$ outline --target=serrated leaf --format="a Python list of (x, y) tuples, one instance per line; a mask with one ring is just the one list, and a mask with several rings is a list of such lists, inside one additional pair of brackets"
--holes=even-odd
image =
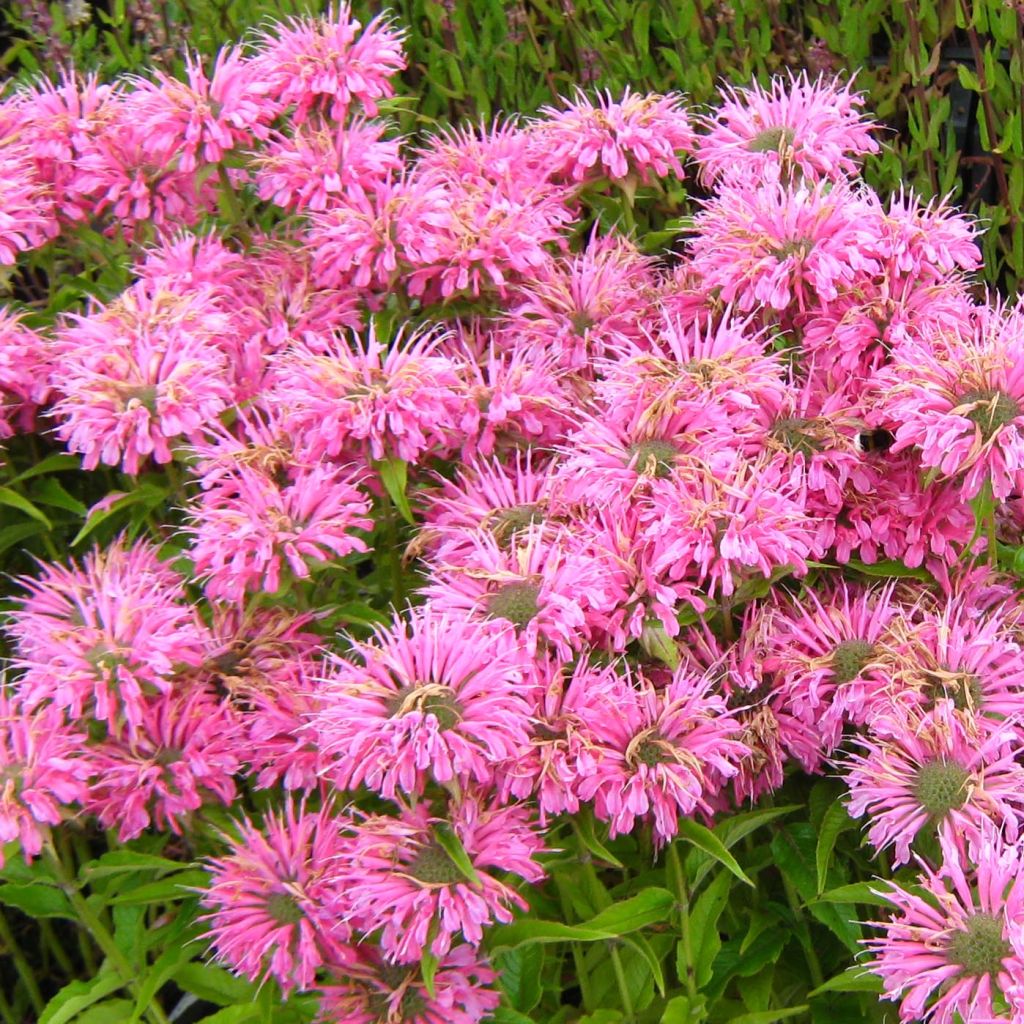
[(817, 894), (820, 895), (826, 889), (828, 869), (838, 836), (844, 831), (855, 828), (856, 824), (847, 811), (845, 804), (836, 802), (832, 804), (825, 813), (819, 831), (816, 848)]
[[(695, 902), (689, 916), (689, 929), (694, 972), (697, 988), (704, 989), (711, 977), (713, 963), (722, 945), (718, 927), (718, 922), (727, 904), (733, 883), (733, 876), (727, 871), (721, 869)], [(679, 976), (684, 978), (688, 965), (678, 962)], [(680, 942), (678, 952), (682, 962), (685, 952), (684, 943)]]
[[(792, 804), (780, 807), (749, 811), (733, 815), (718, 823), (712, 831), (728, 850), (746, 836), (772, 821), (801, 809), (802, 805)], [(687, 874), (692, 878), (694, 886), (698, 886), (704, 878), (714, 868), (715, 861), (701, 850), (696, 849), (687, 855), (686, 862)]]
[(623, 869), (623, 863), (602, 844), (596, 836), (595, 823), (592, 813), (582, 808), (580, 813), (573, 818), (573, 825), (577, 835), (583, 844), (593, 855), (617, 868)]
[(209, 885), (210, 875), (203, 869), (189, 869), (167, 877), (163, 880), (143, 885), (110, 899), (111, 904), (136, 904), (170, 902), (178, 901), (195, 896), (195, 888), (205, 889)]
[(743, 871), (739, 864), (719, 838), (710, 830), (692, 819), (682, 818), (679, 822), (679, 836), (723, 865), (740, 880), (749, 886), (754, 887), (754, 883)]
[(624, 945), (632, 949), (645, 961), (653, 979), (655, 987), (659, 994), (664, 997), (666, 991), (664, 975), (660, 958), (652, 946), (642, 935), (635, 934), (623, 938)]
[(59, 888), (42, 883), (32, 883), (26, 884), (8, 883), (0, 886), (0, 903), (14, 907), (33, 917), (54, 917), (75, 919), (76, 915), (66, 895)]
[(186, 943), (165, 950), (137, 981), (136, 1001), (129, 1024), (136, 1024), (151, 1004), (157, 993), (166, 983), (172, 979), (179, 968), (192, 959), (194, 952)]
[(496, 957), (496, 963), (499, 969), (499, 981), (503, 991), (513, 1008), (524, 1013), (529, 1013), (539, 1002), (543, 992), (541, 975), (545, 957), (544, 947), (540, 944), (532, 944), (505, 951)]
[(46, 1004), (39, 1017), (38, 1024), (67, 1024), (82, 1012), (122, 987), (124, 982), (114, 973), (101, 973), (88, 981), (80, 980), (74, 981), (64, 987)]
[(85, 524), (71, 542), (72, 547), (77, 546), (98, 527), (124, 509), (139, 505), (148, 510), (166, 500), (170, 493), (168, 488), (160, 487), (148, 482), (142, 482), (134, 489), (90, 512)]

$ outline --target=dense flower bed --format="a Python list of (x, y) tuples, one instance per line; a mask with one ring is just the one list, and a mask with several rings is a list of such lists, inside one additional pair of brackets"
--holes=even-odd
[[(24, 575), (7, 622), (12, 671), (2, 697), (0, 838), (8, 843), (0, 900), (37, 915), (76, 919), (106, 956), (54, 996), (47, 1014), (124, 1009), (164, 1022), (161, 1000), (184, 993), (266, 1019), (467, 1024), (481, 1020), (767, 1021), (830, 1012), (814, 999), (846, 990), (867, 1015), (875, 977), (905, 1022), (1024, 1020), (1024, 928), (1019, 833), (1024, 814), (1024, 623), (1011, 563), (1023, 526), (1024, 310), (972, 291), (977, 227), (943, 203), (876, 195), (857, 179), (859, 160), (880, 145), (849, 84), (800, 76), (726, 94), (715, 111), (688, 111), (681, 96), (577, 96), (533, 119), (397, 139), (384, 116), (403, 57), (400, 30), (384, 19), (363, 27), (344, 10), (277, 25), (180, 81), (162, 74), (108, 84), (74, 75), (14, 91), (0, 107), (0, 262), (17, 266), (48, 246), (68, 261), (121, 245), (131, 281), (115, 291), (93, 277), (85, 306), (9, 309), (0, 318), (0, 437), (49, 436), (115, 487), (89, 511), (85, 534), (134, 501), (146, 508), (118, 537)], [(638, 248), (634, 209), (682, 181), (700, 196), (701, 211), (660, 258)], [(743, 942), (791, 925), (807, 937), (805, 980), (747, 989), (783, 952), (742, 974)], [(155, 944), (140, 955), (126, 938), (124, 907), (152, 904)], [(873, 865), (834, 853), (851, 816), (861, 821)], [(780, 904), (749, 834), (766, 827), (788, 907)], [(760, 931), (739, 925), (748, 871), (756, 876)], [(811, 855), (812, 880), (783, 858), (786, 841)], [(863, 942), (854, 905), (882, 904)], [(773, 793), (789, 785), (805, 806), (773, 806)], [(240, 979), (193, 961), (202, 947)], [(811, 776), (839, 776), (841, 791), (809, 788)], [(64, 900), (49, 916), (25, 889)], [(42, 513), (14, 488), (3, 504)], [(778, 824), (801, 808), (810, 830)], [(837, 966), (826, 982), (815, 942)]]

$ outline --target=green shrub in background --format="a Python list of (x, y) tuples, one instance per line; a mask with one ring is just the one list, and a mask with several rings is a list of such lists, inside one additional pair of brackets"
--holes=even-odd
[[(855, 73), (871, 110), (891, 128), (886, 149), (867, 166), (867, 182), (884, 192), (907, 186), (926, 196), (947, 194), (983, 220), (987, 280), (1014, 293), (1024, 276), (1024, 138), (1024, 6), (998, 0), (869, 0), (519, 0), (398, 0), (387, 5), (409, 30), (406, 89), (419, 98), (396, 113), (405, 131), (415, 132), (462, 120), (487, 121), (505, 111), (533, 111), (580, 86), (589, 89), (683, 90), (696, 105), (710, 100), (719, 81), (746, 83), (786, 68)], [(141, 70), (148, 62), (174, 66), (184, 44), (209, 54), (253, 24), (310, 9), (302, 0), (106, 0), (102, 3), (14, 0), (0, 62), (7, 75), (22, 79), (70, 60), (105, 77)], [(377, 14), (385, 4), (357, 2), (356, 13)]]

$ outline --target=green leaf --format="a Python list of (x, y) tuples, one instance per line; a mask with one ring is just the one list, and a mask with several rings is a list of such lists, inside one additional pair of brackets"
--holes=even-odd
[(406, 461), (396, 458), (388, 458), (377, 463), (377, 467), (382, 482), (392, 502), (406, 521), (411, 524), (416, 523), (407, 496), (407, 483), (408, 469)]
[(91, 880), (118, 874), (141, 872), (159, 872), (164, 874), (181, 871), (189, 866), (181, 862), (132, 850), (120, 849), (106, 852), (98, 858), (82, 865), (79, 874), (82, 879)]
[(448, 855), (455, 865), (469, 882), (478, 887), (483, 886), (479, 875), (475, 869), (470, 858), (457, 834), (447, 823), (438, 823), (434, 829), (434, 835), (438, 843)]
[[(749, 811), (730, 816), (715, 826), (713, 833), (728, 850), (746, 836), (766, 824), (801, 808), (799, 803), (780, 807)], [(686, 858), (687, 875), (692, 878), (694, 887), (698, 885), (713, 868), (716, 861), (700, 850), (694, 849)]]
[(115, 973), (101, 973), (88, 981), (79, 980), (71, 982), (63, 988), (47, 1003), (39, 1017), (38, 1024), (66, 1024), (86, 1009), (122, 987), (123, 983)]
[(837, 802), (832, 804), (825, 813), (820, 828), (816, 848), (817, 894), (820, 895), (826, 889), (828, 869), (837, 839), (842, 832), (856, 827), (854, 820), (850, 817), (845, 805)]
[(32, 496), (36, 502), (62, 509), (80, 517), (85, 517), (88, 512), (87, 507), (79, 500), (69, 493), (57, 479), (50, 477), (39, 482), (32, 490)]
[(29, 500), (12, 489), (5, 487), (0, 487), (0, 504), (15, 508), (44, 525), (48, 529), (52, 529), (52, 524), (48, 517)]
[(136, 979), (137, 985), (135, 1006), (129, 1024), (139, 1021), (161, 988), (172, 979), (179, 968), (192, 959), (194, 951), (185, 943), (166, 949), (145, 972), (141, 978)]
[(880, 895), (875, 891), (882, 883), (860, 882), (834, 888), (820, 894), (811, 902), (820, 903), (855, 903), (888, 908), (892, 907), (891, 901)]
[(43, 526), (34, 520), (17, 523), (0, 530), (0, 554), (16, 544), (20, 543), (30, 537), (44, 532)]
[(580, 812), (572, 819), (574, 828), (578, 837), (589, 852), (601, 860), (619, 869), (624, 868), (624, 864), (600, 842), (596, 835), (594, 817), (588, 808), (581, 808)]
[(753, 881), (745, 874), (739, 864), (719, 838), (707, 828), (692, 819), (682, 818), (679, 822), (679, 836), (687, 841), (723, 865), (740, 880), (749, 886), (754, 887)]
[(636, 934), (623, 938), (624, 945), (634, 950), (646, 963), (651, 973), (656, 989), (663, 998), (666, 991), (664, 975), (660, 958), (652, 946), (642, 935)]
[(541, 975), (545, 958), (545, 950), (541, 944), (532, 944), (503, 952), (495, 958), (499, 971), (500, 985), (508, 1000), (517, 1011), (528, 1013), (539, 1003), (543, 992)]
[(123, 510), (135, 505), (140, 505), (147, 509), (154, 508), (167, 499), (170, 492), (167, 487), (160, 487), (149, 482), (142, 482), (133, 489), (90, 513), (85, 523), (70, 544), (73, 547), (77, 546), (99, 526)]
[(675, 903), (673, 895), (667, 889), (650, 887), (642, 890), (634, 896), (612, 905), (586, 922), (585, 926), (591, 930), (600, 931), (612, 936), (619, 936), (668, 920)]
[(204, 889), (208, 886), (210, 876), (205, 870), (196, 868), (181, 871), (160, 881), (143, 885), (112, 898), (109, 902), (113, 904), (142, 904), (180, 901), (194, 896), (196, 888)]
[(53, 917), (75, 919), (76, 915), (66, 895), (59, 888), (43, 883), (16, 884), (9, 883), (0, 887), (0, 902), (18, 909), (33, 917), (40, 918), (48, 918)]
[(132, 1002), (127, 999), (115, 999), (113, 1000), (106, 1000), (93, 1006), (80, 1015), (74, 1018), (74, 1024), (121, 1024), (129, 1019), (132, 1009)]
[(179, 988), (201, 999), (223, 1006), (251, 1001), (256, 990), (254, 985), (217, 966), (191, 961), (181, 966), (174, 974), (172, 979)]
[(436, 997), (435, 988), (435, 979), (436, 973), (439, 963), (439, 958), (428, 949), (424, 949), (421, 956), (421, 974), (424, 986), (427, 992), (432, 999)]
[(22, 482), (31, 478), (65, 470), (80, 469), (81, 461), (79, 457), (64, 453), (54, 453), (37, 462), (14, 478), (11, 482), (16, 483)]
[(776, 1021), (786, 1019), (806, 1013), (810, 1009), (808, 1004), (786, 1008), (752, 1012), (738, 1015), (730, 1018), (730, 1024), (772, 1024)]
[(524, 918), (511, 924), (492, 929), (487, 939), (490, 949), (513, 948), (526, 943), (537, 942), (547, 943), (567, 941), (596, 942), (618, 937), (668, 919), (675, 902), (672, 894), (665, 889), (649, 888), (603, 911), (587, 921), (577, 925), (569, 925), (561, 922)]
[(825, 983), (808, 993), (808, 998), (813, 998), (821, 994), (829, 992), (868, 992), (879, 993), (883, 991), (882, 979), (860, 966), (856, 966), (827, 980)]
[(220, 1010), (207, 1017), (202, 1018), (201, 1024), (243, 1024), (258, 1017), (261, 1011), (259, 1005), (253, 1004), (230, 1006)]
[[(721, 869), (695, 902), (689, 916), (689, 926), (693, 959), (693, 969), (698, 989), (704, 989), (711, 977), (713, 963), (722, 945), (718, 927), (718, 922), (727, 904), (733, 883), (733, 876), (727, 871)], [(688, 966), (683, 962), (685, 955), (684, 945), (681, 941), (678, 945), (678, 971), (680, 978), (684, 977)]]
[(931, 582), (934, 578), (925, 568), (911, 568), (898, 561), (889, 559), (881, 559), (872, 563), (866, 563), (857, 559), (849, 559), (844, 564), (848, 568), (868, 576), (890, 578), (912, 578)]

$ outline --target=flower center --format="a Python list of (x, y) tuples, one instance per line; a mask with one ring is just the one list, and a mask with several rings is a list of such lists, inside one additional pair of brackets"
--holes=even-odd
[(461, 723), (463, 710), (452, 688), (436, 684), (425, 684), (401, 690), (390, 700), (388, 709), (392, 717), (400, 717), (415, 711), (427, 715), (431, 715), (437, 720), (439, 729), (446, 732)]
[(937, 760), (922, 765), (919, 769), (914, 787), (915, 796), (923, 807), (933, 818), (943, 818), (952, 810), (960, 808), (966, 802), (968, 794), (966, 785), (971, 773), (959, 764)]
[(668, 755), (664, 743), (652, 738), (639, 743), (633, 753), (634, 762), (643, 764), (651, 767), (668, 762), (672, 760)]
[(269, 917), (278, 924), (283, 926), (296, 925), (303, 919), (304, 915), (294, 896), (286, 892), (275, 892), (270, 895), (267, 901), (266, 910)]
[(543, 512), (538, 504), (523, 504), (508, 508), (494, 510), (490, 517), (490, 529), (493, 536), (501, 543), (506, 543), (515, 534), (543, 520)]
[(979, 389), (968, 392), (957, 399), (956, 404), (960, 407), (972, 404), (973, 408), (961, 414), (978, 426), (983, 437), (990, 439), (997, 434), (999, 430), (1008, 425), (1021, 416), (1021, 407), (1015, 399), (1003, 392), (993, 389)]
[(832, 657), (831, 665), (837, 685), (842, 685), (850, 682), (857, 678), (873, 657), (875, 653), (874, 645), (862, 639), (852, 639), (841, 643), (836, 647)]
[(518, 581), (505, 584), (489, 595), (486, 601), (486, 611), (491, 617), (504, 619), (521, 628), (526, 626), (538, 613), (539, 586), (527, 581)]
[(628, 446), (627, 451), (629, 455), (627, 465), (633, 467), (638, 474), (660, 478), (668, 477), (679, 454), (678, 448), (670, 442), (656, 439), (651, 439), (634, 443)]
[(184, 755), (181, 749), (171, 747), (158, 750), (153, 759), (156, 764), (165, 767), (178, 763), (184, 759)]
[(574, 332), (578, 335), (582, 335), (590, 328), (594, 326), (595, 321), (588, 310), (575, 310), (570, 317), (570, 322)]
[(770, 152), (779, 152), (786, 148), (791, 148), (796, 136), (792, 128), (780, 126), (765, 129), (749, 140), (746, 147), (749, 152), (759, 153)]
[(1000, 973), (1002, 960), (1013, 953), (1010, 944), (1003, 936), (1003, 923), (1001, 918), (988, 913), (977, 913), (966, 920), (966, 930), (956, 931), (951, 938), (949, 950), (950, 959), (964, 968), (965, 973), (976, 976), (993, 975)]
[(404, 872), (426, 885), (451, 885), (465, 880), (463, 875), (444, 849), (434, 840), (422, 846), (412, 861), (405, 865)]
[(780, 262), (791, 257), (805, 258), (813, 250), (815, 243), (813, 239), (796, 238), (788, 240), (769, 250)]

